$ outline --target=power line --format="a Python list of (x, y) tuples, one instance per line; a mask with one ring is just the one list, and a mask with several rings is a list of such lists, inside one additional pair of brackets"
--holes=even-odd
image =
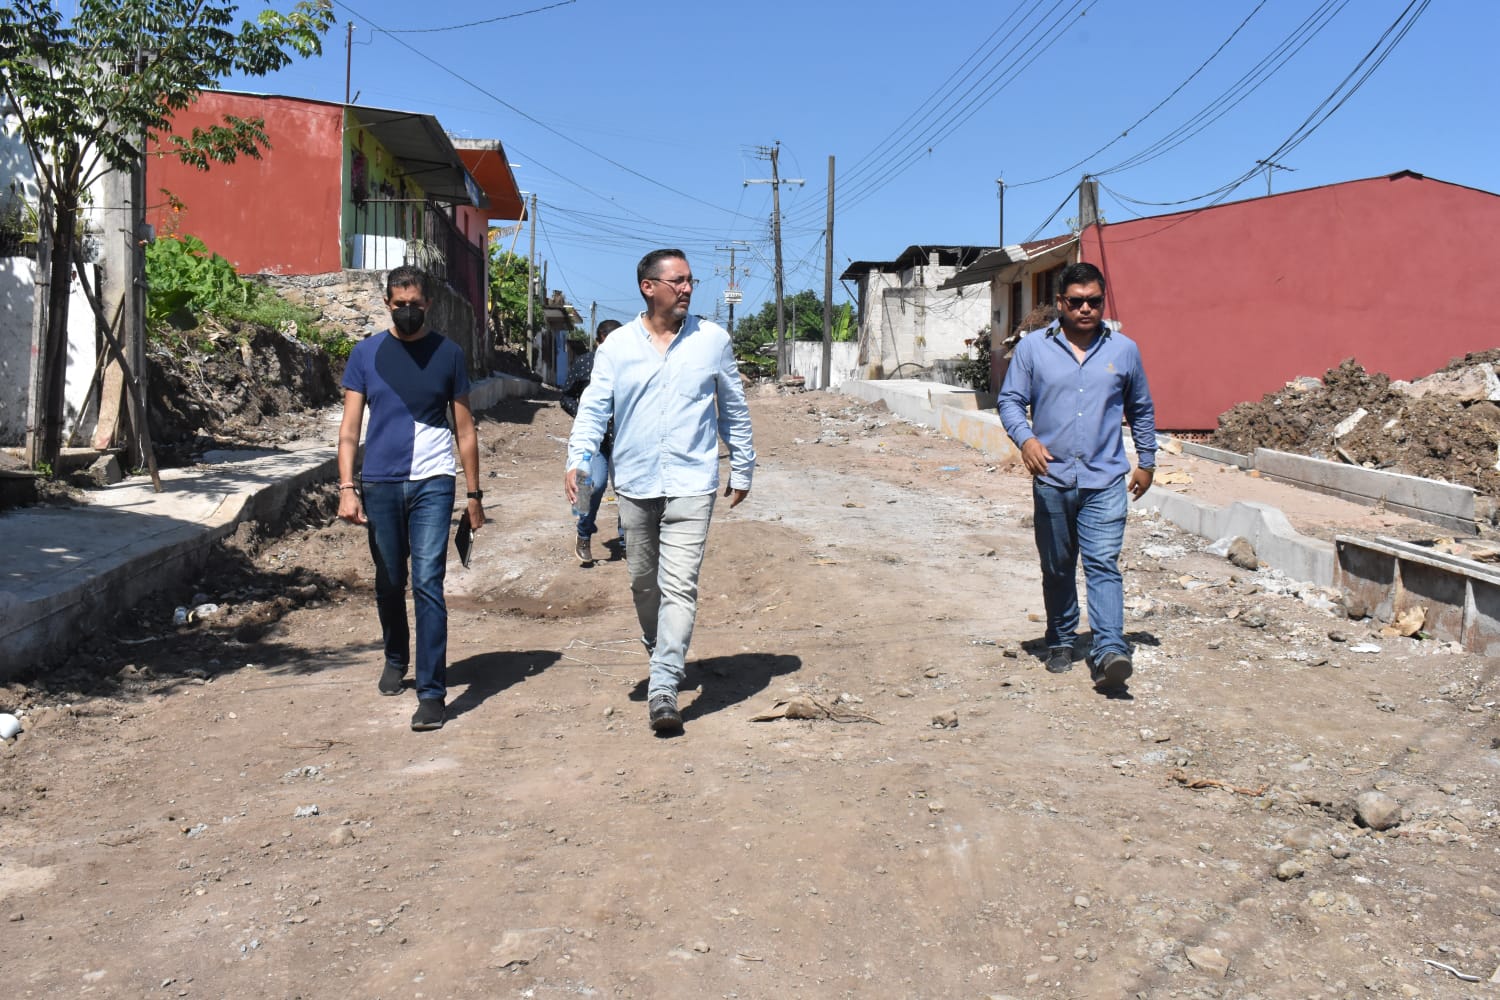
[[(361, 14), (342, 0), (333, 1), (375, 30), (387, 35), (395, 42), (445, 73), (547, 132), (631, 175), (678, 196), (732, 216), (736, 213), (666, 184), (646, 174), (629, 167), (569, 136), (528, 113), (421, 51), (403, 39), (394, 35)], [(532, 157), (528, 157), (548, 171), (590, 193), (595, 193)]]
[(547, 11), (576, 3), (578, 0), (561, 0), (545, 6), (519, 12), (461, 24), (427, 28), (403, 29), (377, 29), (386, 35), (406, 34), (427, 34), (474, 28)]
[(1354, 67), (1278, 147), (1256, 161), (1254, 165), (1234, 179), (1210, 191), (1186, 198), (1163, 202), (1154, 202), (1131, 198), (1111, 189), (1109, 193), (1116, 198), (1137, 205), (1155, 207), (1175, 207), (1212, 198), (1209, 207), (1220, 202), (1236, 189), (1259, 173), (1264, 163), (1277, 161), (1310, 137), (1362, 87), (1405, 37), (1430, 4), (1432, 0), (1411, 0)]
[(1007, 187), (1015, 188), (1024, 187), (1052, 180), (1072, 172), (1129, 135), (1169, 102), (1208, 67), (1224, 50), (1266, 4), (1267, 0), (1261, 0), (1251, 11), (1218, 46), (1211, 55), (1159, 102), (1108, 142), (1079, 160), (1047, 176), (1027, 181), (1007, 183)]

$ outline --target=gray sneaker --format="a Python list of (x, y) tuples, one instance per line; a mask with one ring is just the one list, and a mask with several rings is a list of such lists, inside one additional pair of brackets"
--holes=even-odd
[(682, 719), (677, 707), (675, 695), (663, 693), (651, 697), (649, 701), (649, 716), (651, 728), (658, 733), (682, 729)]
[(575, 553), (580, 563), (584, 565), (589, 565), (593, 563), (594, 559), (591, 549), (591, 539), (587, 537), (581, 537), (576, 540)]

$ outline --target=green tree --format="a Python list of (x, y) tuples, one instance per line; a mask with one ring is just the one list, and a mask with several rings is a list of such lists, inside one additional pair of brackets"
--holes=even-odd
[(50, 233), (50, 272), (44, 352), (42, 460), (54, 466), (61, 448), (70, 278), (79, 254), (78, 218), (92, 185), (110, 171), (137, 169), (148, 144), (157, 140), (183, 161), (205, 170), (211, 162), (231, 163), (241, 156), (255, 158), (269, 144), (263, 120), (226, 117), (222, 123), (181, 136), (170, 135), (171, 117), (232, 72), (257, 77), (278, 70), (296, 58), (316, 55), (333, 18), (330, 0), (302, 0), (285, 13), (269, 9), (236, 26), (236, 4), (223, 0), (75, 0), (69, 17), (51, 0), (10, 0), (0, 11), (0, 91), (19, 119), (19, 130), (37, 172), (44, 232)]
[[(821, 298), (811, 290), (804, 290), (790, 296), (785, 296), (783, 301), (786, 320), (786, 335), (788, 340), (822, 341), (823, 305)], [(774, 300), (764, 303), (758, 312), (742, 319), (737, 318), (734, 338), (737, 354), (742, 357), (750, 356), (767, 344), (774, 344), (776, 337), (776, 308)], [(843, 303), (833, 310), (831, 338), (836, 342), (852, 339), (851, 322), (851, 303)]]
[[(503, 250), (496, 244), (491, 249), (489, 272), (491, 317), (499, 344), (524, 343), (527, 330), (527, 294), (529, 279), (529, 262), (526, 256)], [(541, 323), (543, 314), (543, 300), (533, 293), (532, 300), (533, 323)]]

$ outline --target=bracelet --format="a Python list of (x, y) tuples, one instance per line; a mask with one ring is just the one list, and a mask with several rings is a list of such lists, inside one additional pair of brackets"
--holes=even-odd
[(350, 490), (357, 489), (356, 485), (352, 483), (346, 483), (339, 486), (340, 491), (345, 490)]
[(482, 500), (483, 496), (483, 491), (481, 490), (467, 492), (466, 497), (473, 500)]

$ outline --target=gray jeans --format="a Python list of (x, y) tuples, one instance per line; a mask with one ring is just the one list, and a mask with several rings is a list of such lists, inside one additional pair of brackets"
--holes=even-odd
[(628, 539), (627, 564), (636, 611), (644, 640), (653, 647), (647, 698), (659, 694), (676, 694), (685, 676), (685, 659), (695, 622), (699, 573), (716, 495), (711, 493), (699, 496), (634, 499), (617, 495), (621, 527)]

